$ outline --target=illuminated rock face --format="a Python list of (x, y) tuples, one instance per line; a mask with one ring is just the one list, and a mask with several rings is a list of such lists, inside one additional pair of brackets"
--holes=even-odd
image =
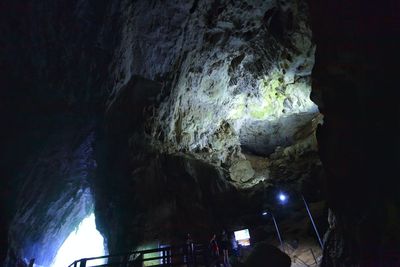
[(310, 99), (310, 76), (314, 61), (315, 46), (311, 41), (311, 31), (308, 24), (306, 5), (301, 1), (237, 1), (227, 2), (209, 1), (181, 1), (164, 3), (157, 1), (151, 4), (144, 1), (131, 2), (123, 1), (120, 8), (123, 14), (121, 40), (114, 57), (114, 94), (136, 74), (160, 82), (164, 95), (161, 103), (155, 107), (149, 119), (151, 126), (151, 145), (160, 152), (171, 154), (184, 154), (216, 166), (230, 169), (229, 179), (238, 187), (250, 187), (269, 176), (266, 172), (257, 170), (256, 163), (245, 154), (252, 154), (267, 158), (278, 146), (286, 147), (301, 143), (311, 138), (313, 145), (304, 147), (299, 153), (316, 150), (314, 135), (316, 125), (321, 121), (317, 107)]
[[(32, 157), (30, 161), (21, 172), (21, 189), (17, 204), (17, 211), (11, 223), (9, 235), (10, 249), (14, 255), (9, 255), (9, 265), (13, 265), (14, 257), (21, 257), (26, 263), (31, 259), (35, 259), (35, 263), (41, 266), (49, 266), (65, 238), (77, 227), (79, 223), (93, 211), (94, 200), (89, 184), (96, 166), (93, 157), (93, 150), (94, 134), (89, 126), (78, 131), (65, 129), (61, 133), (51, 136), (40, 153)], [(70, 259), (71, 263), (75, 259)]]
[[(31, 64), (25, 76), (34, 78), (27, 83), (34, 86), (32, 92), (24, 88), (16, 95), (30, 104), (29, 95), (46, 112), (60, 115), (60, 123), (67, 126), (54, 134), (59, 142), (44, 143), (37, 154), (49, 152), (50, 160), (43, 162), (36, 159), (33, 165), (21, 166), (21, 182), (16, 188), (23, 196), (16, 206), (10, 231), (9, 262), (17, 259), (35, 257), (38, 263), (48, 264), (69, 232), (94, 208), (99, 230), (106, 236), (111, 253), (134, 249), (142, 241), (180, 242), (180, 236), (188, 230), (207, 241), (210, 229), (216, 229), (224, 224), (233, 227), (246, 224), (246, 215), (257, 216), (265, 203), (264, 195), (272, 199), (273, 187), (283, 186), (297, 191), (304, 181), (312, 185), (321, 167), (316, 151), (315, 129), (322, 119), (315, 104), (310, 99), (310, 78), (315, 49), (307, 19), (307, 8), (304, 1), (213, 1), (209, 0), (177, 1), (72, 1), (59, 0), (50, 5), (33, 3), (26, 16), (21, 16), (29, 36), (19, 44), (19, 49), (27, 54), (13, 66), (16, 73), (27, 61)], [(65, 114), (79, 120), (83, 116), (98, 119), (90, 133), (65, 119)], [(39, 192), (35, 185), (42, 183), (52, 188)], [(32, 114), (30, 109), (22, 110), (20, 117)], [(94, 161), (98, 163), (94, 179), (89, 179), (95, 168)], [(40, 133), (39, 137), (47, 141), (48, 133)], [(35, 136), (36, 124), (28, 129)], [(48, 241), (55, 236), (51, 249)], [(89, 192), (94, 194), (94, 207)], [(35, 231), (32, 224), (41, 226)], [(45, 260), (42, 250), (48, 254)]]
[[(109, 157), (98, 162), (102, 169), (97, 180), (106, 193), (104, 199), (97, 198), (98, 215), (101, 229), (108, 237), (110, 250), (136, 246), (135, 241), (158, 239), (167, 242), (178, 242), (179, 236), (186, 231), (198, 231), (197, 235), (206, 240), (210, 228), (221, 224), (240, 225), (246, 213), (257, 214), (266, 202), (262, 199), (263, 194), (273, 195), (272, 188), (282, 186), (291, 190), (300, 190), (304, 182), (315, 188), (315, 180), (320, 178), (321, 167), (317, 152), (315, 129), (322, 119), (315, 104), (310, 100), (311, 70), (313, 66), (315, 46), (311, 41), (311, 31), (308, 24), (307, 9), (304, 1), (261, 1), (152, 1), (121, 1), (114, 11), (118, 15), (114, 25), (121, 30), (110, 68), (109, 87), (111, 94), (107, 102), (105, 139)], [(310, 190), (317, 199), (321, 196), (318, 190)], [(112, 188), (106, 187), (110, 180), (117, 185)], [(237, 203), (234, 209), (231, 203)]]
[[(63, 267), (68, 266), (72, 263), (73, 259), (91, 258), (95, 256), (108, 255), (107, 251), (104, 245), (104, 240), (100, 233), (96, 230), (95, 217), (94, 213), (91, 213), (89, 216), (82, 220), (82, 221), (77, 227), (67, 238), (57, 252), (57, 254), (53, 261), (51, 265), (53, 267)], [(90, 266), (101, 265), (107, 263), (104, 259), (98, 259), (94, 260), (89, 260)]]
[[(238, 1), (184, 0), (169, 1), (125, 0), (62, 0), (24, 1), (6, 0), (0, 11), (0, 57), (3, 68), (0, 76), (1, 98), (1, 115), (6, 114), (2, 131), (7, 149), (0, 149), (7, 160), (2, 162), (9, 170), (0, 181), (0, 206), (7, 206), (7, 214), (0, 216), (1, 231), (0, 242), (8, 241), (8, 252), (0, 251), (0, 261), (8, 254), (8, 266), (15, 266), (16, 261), (35, 257), (38, 264), (48, 264), (70, 232), (93, 208), (90, 192), (94, 194), (97, 225), (106, 238), (111, 252), (128, 251), (147, 241), (177, 242), (189, 231), (206, 242), (211, 231), (226, 226), (233, 228), (254, 223), (248, 216), (257, 216), (266, 203), (271, 208), (275, 202), (274, 188), (302, 189), (316, 200), (320, 199), (318, 179), (321, 169), (314, 132), (322, 117), (310, 99), (310, 74), (315, 60), (305, 1), (263, 0)], [(399, 46), (394, 36), (398, 36), (395, 5), (386, 12), (384, 5), (366, 1), (311, 1), (317, 20), (314, 26), (320, 53), (317, 67), (315, 93), (322, 93), (323, 109), (327, 124), (320, 133), (320, 147), (329, 183), (328, 202), (337, 218), (337, 231), (329, 238), (334, 246), (338, 237), (343, 238), (346, 250), (339, 246), (331, 251), (343, 251), (343, 257), (349, 259), (357, 255), (352, 248), (362, 243), (365, 258), (380, 257), (383, 231), (389, 236), (386, 246), (398, 249), (398, 224), (393, 223), (399, 212), (393, 200), (398, 198), (397, 188), (388, 177), (397, 178), (398, 150), (398, 88), (392, 81), (398, 74), (394, 52)], [(86, 117), (97, 118), (98, 125), (90, 130), (67, 119), (71, 115), (74, 121)], [(295, 238), (299, 229), (294, 229), (292, 221), (309, 222), (303, 211), (297, 208), (295, 219), (285, 222)], [(52, 132), (49, 128), (55, 122), (66, 127)], [(95, 168), (94, 159), (97, 163), (95, 178), (89, 179)], [(330, 262), (330, 249), (323, 258)], [(388, 124), (396, 126), (392, 131), (387, 129)], [(304, 236), (311, 237), (305, 226)], [(335, 264), (344, 264), (341, 257)]]

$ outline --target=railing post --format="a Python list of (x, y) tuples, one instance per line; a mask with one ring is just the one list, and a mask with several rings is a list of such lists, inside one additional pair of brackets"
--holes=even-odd
[(80, 265), (80, 267), (86, 267), (86, 264), (87, 260), (86, 259), (82, 259)]
[(74, 267), (77, 267), (77, 261), (74, 261)]
[(310, 250), (315, 261), (316, 265), (318, 265), (318, 262), (312, 249), (311, 247)]
[(312, 223), (314, 229), (318, 239), (321, 249), (323, 249), (323, 243), (321, 239), (318, 231), (312, 216), (307, 203), (303, 195), (301, 195), (305, 206), (308, 214)]
[(273, 214), (271, 213), (272, 218), (275, 226), (278, 237), (278, 238), (280, 242), (281, 247), (283, 250), (284, 251), (283, 241), (282, 240), (279, 229), (277, 223)]

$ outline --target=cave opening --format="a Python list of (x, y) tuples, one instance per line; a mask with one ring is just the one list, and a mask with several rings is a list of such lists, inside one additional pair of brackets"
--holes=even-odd
[[(108, 251), (107, 246), (103, 237), (100, 232), (96, 229), (95, 214), (91, 213), (90, 215), (83, 219), (79, 225), (72, 231), (63, 243), (59, 249), (51, 265), (53, 267), (64, 267), (69, 265), (75, 260), (83, 258), (88, 258), (98, 256), (107, 255)], [(106, 263), (104, 259), (98, 259), (96, 260), (91, 260), (88, 266), (94, 266), (104, 264)]]
[[(249, 229), (254, 258), (237, 258), (239, 266), (279, 266), (270, 260), (280, 257), (279, 246), (284, 249), (285, 267), (300, 259), (310, 266), (394, 266), (400, 262), (400, 203), (395, 176), (399, 162), (399, 116), (397, 72), (397, 42), (393, 36), (400, 36), (399, 5), (364, 1), (262, 0), (238, 1), (164, 1), (90, 0), (20, 1), (6, 0), (0, 6), (0, 52), (1, 86), (0, 111), (3, 124), (0, 155), (0, 261), (6, 266), (28, 266), (33, 258), (38, 266), (55, 266), (64, 258), (63, 267), (80, 258), (159, 247), (163, 244), (180, 245), (188, 232), (196, 243), (209, 244), (212, 232), (219, 236), (223, 229), (231, 235), (241, 229)], [(73, 253), (69, 248), (82, 246), (86, 249), (99, 245), (104, 250), (82, 255)], [(105, 239), (77, 238), (81, 234), (96, 233), (96, 225)], [(281, 190), (288, 195), (276, 195)]]

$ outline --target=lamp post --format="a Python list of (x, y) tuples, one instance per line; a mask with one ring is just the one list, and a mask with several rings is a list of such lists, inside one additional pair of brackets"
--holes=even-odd
[[(303, 195), (301, 194), (302, 199), (306, 208), (308, 214), (312, 224), (315, 232), (317, 236), (319, 244), (320, 244), (321, 249), (323, 248), (323, 244), (316, 226), (311, 213), (309, 209), (308, 205)], [(287, 202), (288, 198), (288, 197), (285, 193), (281, 192), (278, 194), (278, 198), (281, 203), (281, 204), (285, 204)]]
[(283, 243), (280, 232), (278, 226), (278, 225), (272, 212), (269, 212), (265, 211), (261, 214), (264, 216), (268, 216), (266, 215), (271, 214), (277, 234), (282, 250), (283, 248)]
[(315, 224), (312, 216), (307, 203), (303, 195), (301, 195), (305, 206), (308, 214), (312, 223), (314, 229), (318, 239), (321, 249), (323, 248), (323, 243), (320, 237), (319, 233)]

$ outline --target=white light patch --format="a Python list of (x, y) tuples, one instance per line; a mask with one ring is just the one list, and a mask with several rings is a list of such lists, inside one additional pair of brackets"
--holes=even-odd
[(249, 239), (250, 237), (248, 229), (243, 229), (245, 230), (236, 231), (234, 232), (235, 238), (237, 241), (240, 240)]
[[(102, 236), (99, 231), (97, 231), (95, 223), (95, 216), (93, 212), (92, 214), (83, 220), (79, 225), (76, 230), (71, 233), (64, 242), (60, 248), (51, 266), (54, 267), (66, 267), (76, 260), (93, 257), (107, 255), (108, 253), (105, 248), (104, 244), (104, 240)], [(97, 259), (88, 261), (86, 266), (92, 266), (104, 264), (106, 263), (104, 259)]]
[(249, 231), (248, 229), (244, 229), (242, 230), (236, 231), (234, 232), (235, 238), (239, 245), (244, 246), (249, 246), (250, 244), (250, 236)]

